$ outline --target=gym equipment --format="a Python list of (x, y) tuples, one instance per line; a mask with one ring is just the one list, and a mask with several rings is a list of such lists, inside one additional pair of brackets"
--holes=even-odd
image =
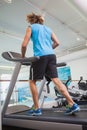
[(87, 100), (87, 79), (86, 81), (82, 81), (83, 79), (83, 77), (81, 76), (79, 81), (78, 84), (79, 90), (83, 90), (83, 92), (82, 99)]
[(81, 99), (81, 101), (85, 101), (83, 100), (87, 101), (87, 82), (83, 81), (85, 82), (81, 81), (83, 80), (83, 77), (80, 77), (80, 80), (75, 84), (74, 85), (72, 81), (68, 87), (68, 90), (71, 95), (76, 98), (78, 98), (79, 102)]
[(83, 80), (82, 82), (83, 78), (81, 75), (79, 82), (78, 81), (79, 89), (84, 90), (86, 91), (87, 89), (87, 79), (85, 83)]
[[(87, 108), (81, 107), (81, 111), (75, 115), (67, 116), (64, 115), (64, 110), (66, 109), (62, 108), (58, 109), (54, 108), (48, 109), (42, 109), (43, 113), (41, 116), (29, 116), (28, 113), (29, 107), (24, 106), (22, 105), (10, 107), (7, 109), (10, 98), (14, 87), (16, 82), (19, 71), (20, 71), (21, 65), (31, 65), (33, 61), (34, 62), (39, 59), (39, 57), (35, 57), (25, 58), (22, 59), (20, 54), (19, 53), (11, 52), (4, 52), (2, 55), (4, 58), (10, 61), (17, 62), (16, 66), (15, 67), (12, 77), (9, 87), (6, 99), (3, 106), (2, 111), (2, 121), (3, 125), (12, 126), (14, 126), (24, 128), (26, 129), (27, 128), (38, 130), (45, 130), (52, 129), (59, 130), (57, 129), (65, 130), (63, 129), (80, 130), (86, 130), (87, 128)], [(42, 82), (41, 87), (39, 93), (39, 99), (43, 90), (44, 85), (46, 81), (45, 77)]]
[[(65, 84), (65, 86), (66, 86), (69, 93), (72, 97), (74, 101), (81, 105), (85, 104), (83, 105), (87, 104), (87, 93), (86, 86), (86, 82), (80, 82), (83, 80), (82, 76), (78, 82), (73, 81), (72, 82), (70, 77), (69, 77)], [(66, 105), (67, 104), (66, 100), (59, 92), (56, 88), (57, 87), (54, 87), (55, 93), (56, 97), (57, 96), (56, 100), (59, 100), (60, 98), (60, 102), (62, 105)], [(68, 84), (69, 82), (69, 86)]]

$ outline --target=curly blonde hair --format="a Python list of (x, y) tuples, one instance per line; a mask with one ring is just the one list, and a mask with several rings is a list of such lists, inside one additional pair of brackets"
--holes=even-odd
[(28, 23), (32, 24), (36, 23), (43, 24), (44, 23), (44, 19), (41, 15), (37, 15), (34, 13), (30, 14), (28, 14), (27, 17), (27, 19), (26, 19)]

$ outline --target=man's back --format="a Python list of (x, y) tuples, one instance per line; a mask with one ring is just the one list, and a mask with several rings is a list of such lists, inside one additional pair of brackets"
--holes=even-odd
[(32, 23), (31, 28), (32, 31), (31, 38), (33, 42), (34, 55), (37, 56), (41, 56), (45, 55), (54, 54), (54, 52), (52, 46), (52, 41), (51, 37), (52, 33), (52, 30), (46, 26), (41, 24), (35, 24), (37, 23), (33, 24)]

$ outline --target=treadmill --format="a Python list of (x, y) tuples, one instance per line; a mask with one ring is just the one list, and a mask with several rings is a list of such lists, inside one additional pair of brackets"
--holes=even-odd
[[(83, 106), (81, 106), (81, 110), (80, 112), (73, 115), (69, 115), (69, 116), (64, 115), (65, 108), (42, 108), (42, 115), (40, 116), (30, 116), (28, 113), (29, 107), (22, 105), (17, 105), (8, 107), (9, 102), (18, 76), (21, 66), (22, 65), (31, 65), (31, 64), (39, 59), (39, 57), (33, 57), (25, 58), (21, 58), (21, 55), (19, 53), (13, 52), (5, 52), (3, 53), (2, 54), (3, 58), (4, 58), (10, 61), (16, 62), (16, 64), (11, 80), (8, 91), (7, 95), (2, 108), (2, 124), (6, 126), (11, 126), (15, 127), (28, 129), (41, 130), (49, 130), (47, 129), (54, 130), (65, 130), (63, 129), (72, 130), (87, 130), (87, 105)], [(44, 78), (41, 84), (41, 87), (39, 93), (39, 97), (37, 98), (40, 98), (42, 91), (46, 81), (46, 79)], [(60, 64), (58, 65), (60, 66), (67, 65), (64, 63)]]

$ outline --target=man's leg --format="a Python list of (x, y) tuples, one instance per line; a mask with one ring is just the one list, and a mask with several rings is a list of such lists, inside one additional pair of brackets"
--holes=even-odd
[(36, 109), (40, 108), (39, 107), (38, 94), (37, 88), (36, 85), (36, 81), (34, 80), (30, 80), (29, 84), (30, 82), (30, 87), (31, 91), (34, 104), (34, 108)]
[(69, 94), (65, 85), (57, 78), (52, 78), (52, 80), (61, 94), (65, 97), (69, 105), (71, 106), (75, 103), (74, 102)]
[(38, 93), (36, 85), (36, 81), (34, 80), (30, 80), (29, 84), (30, 82), (30, 87), (31, 91), (34, 104), (34, 108), (29, 110), (29, 115), (33, 115), (37, 116), (42, 115), (42, 111), (39, 107)]
[(69, 106), (65, 113), (66, 115), (70, 115), (79, 111), (80, 109), (78, 105), (78, 104), (75, 103), (72, 99), (67, 90), (66, 86), (57, 78), (52, 78), (52, 80), (56, 86), (57, 88), (62, 94), (66, 99), (68, 103)]

